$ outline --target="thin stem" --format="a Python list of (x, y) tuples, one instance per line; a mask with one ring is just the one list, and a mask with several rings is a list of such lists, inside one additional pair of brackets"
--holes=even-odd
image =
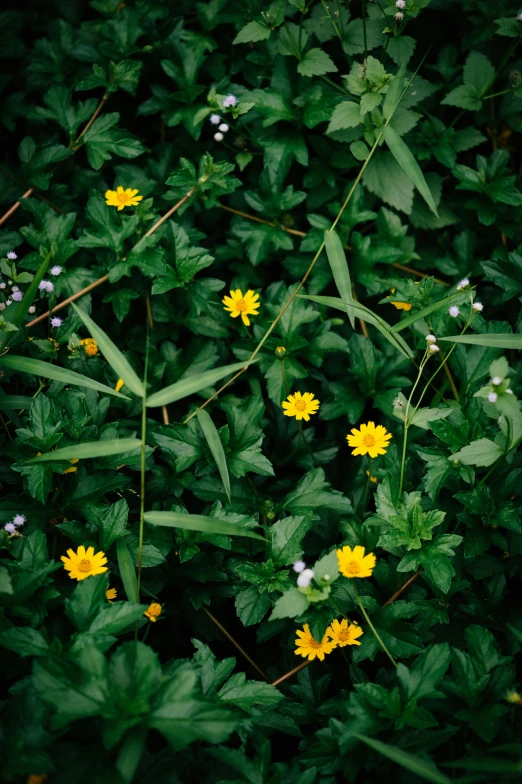
[(204, 607), (202, 609), (210, 619), (236, 648), (241, 654), (262, 677), (265, 681), (269, 682), (269, 678), (245, 651), (220, 622)]
[(361, 519), (365, 512), (368, 500), (369, 492), (371, 484), (372, 476), (372, 472), (373, 460), (371, 457), (369, 460), (369, 469), (367, 473), (367, 479), (363, 499), (361, 509)]
[(7, 221), (10, 216), (21, 206), (21, 199), (29, 198), (35, 189), (34, 187), (31, 187), (21, 196), (19, 201), (15, 202), (11, 207), (0, 219), (0, 226)]
[(277, 686), (295, 674), (309, 665), (311, 661), (305, 661), (275, 681), (270, 685)]
[(363, 32), (364, 58), (365, 62), (368, 54), (367, 46), (367, 42), (366, 19), (366, 0), (362, 0), (362, 10)]
[(140, 487), (140, 512), (139, 533), (138, 556), (137, 593), (137, 601), (140, 602), (140, 595), (142, 563), (144, 532), (145, 494), (145, 476), (146, 452), (147, 398), (147, 383), (149, 352), (149, 325), (147, 320), (146, 325), (146, 347), (143, 386), (141, 430)]
[(86, 125), (77, 138), (74, 144), (77, 145), (80, 141), (84, 134), (86, 133), (97, 118), (102, 110), (109, 97), (109, 93), (105, 93), (99, 103), (98, 106)]
[(280, 361), (281, 372), (282, 376), (283, 385), (285, 390), (286, 396), (288, 397), (290, 393), (290, 391), (286, 376), (285, 368), (284, 366), (285, 360), (283, 357)]
[[(409, 410), (412, 398), (413, 395), (422, 375), (423, 369), (428, 355), (426, 351), (423, 359), (421, 362), (416, 380), (413, 386), (408, 399), (405, 411), (404, 420), (404, 427), (403, 444), (401, 464), (400, 482), (399, 489), (399, 497), (401, 497), (403, 488), (407, 442), (409, 425)], [(429, 385), (431, 382), (431, 378), (428, 383)]]
[(493, 98), (498, 97), (511, 92), (511, 89), (507, 89), (488, 95), (484, 96), (482, 100), (492, 99)]
[(148, 237), (151, 235), (174, 213), (196, 192), (196, 186), (193, 186), (177, 204), (176, 204), (161, 218), (145, 233), (144, 238)]
[(397, 664), (393, 657), (384, 643), (382, 639), (373, 625), (369, 616), (361, 601), (359, 594), (355, 585), (354, 586), (354, 590), (357, 602), (362, 613), (372, 632), (379, 643), (383, 651), (388, 657), (394, 666), (397, 667)]
[(382, 606), (384, 608), (391, 604), (420, 576), (422, 570), (423, 569), (419, 568), (416, 573), (405, 582)]

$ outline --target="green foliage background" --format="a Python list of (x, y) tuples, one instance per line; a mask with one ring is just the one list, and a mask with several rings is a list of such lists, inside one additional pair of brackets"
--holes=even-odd
[[(393, 0), (339, 2), (316, 0), (107, 1), (27, 3), (7, 3), (0, 13), (2, 163), (0, 167), (2, 305), (14, 282), (25, 295), (0, 313), (1, 524), (26, 516), (16, 535), (0, 530), (0, 651), (3, 679), (0, 760), (3, 780), (22, 783), (45, 773), (52, 784), (148, 782), (331, 784), (336, 781), (515, 782), (522, 766), (521, 710), (515, 666), (522, 638), (520, 597), (521, 531), (520, 380), (522, 255), (520, 6), (510, 0), (406, 0), (401, 21)], [(317, 638), (341, 611), (362, 623), (362, 646), (339, 649), (284, 679), (301, 661), (294, 654), (295, 630), (307, 621)], [(397, 666), (388, 659), (360, 610), (351, 580), (337, 576), (335, 548), (360, 543), (378, 556), (373, 577), (359, 582), (362, 605)], [(385, 456), (373, 462), (351, 455), (344, 436), (368, 419), (383, 424), (394, 437)], [(109, 572), (77, 583), (68, 578), (59, 557), (80, 544), (107, 553)], [(322, 406), (302, 430), (281, 412), (286, 387), (315, 393)], [(262, 306), (249, 329), (224, 311), (221, 298), (236, 288), (257, 290)], [(119, 212), (105, 204), (104, 192), (117, 186), (140, 189), (141, 204)], [(316, 569), (316, 592), (298, 591), (291, 564), (300, 558)], [(87, 288), (54, 329), (46, 317), (27, 328), (25, 323)], [(427, 361), (425, 377), (408, 405), (430, 331), (443, 349)], [(152, 601), (164, 606), (154, 625), (142, 615)], [(100, 351), (90, 358), (78, 341), (95, 337)], [(213, 113), (230, 127), (216, 141)], [(104, 597), (108, 584), (119, 592), (112, 605)], [(415, 413), (425, 381), (439, 369)], [(37, 288), (42, 279), (55, 282), (51, 294)], [(466, 277), (473, 288), (455, 288)]]

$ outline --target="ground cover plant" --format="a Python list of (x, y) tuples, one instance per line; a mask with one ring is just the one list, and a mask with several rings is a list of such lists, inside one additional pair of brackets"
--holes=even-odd
[(28, 3), (7, 3), (0, 13), (2, 43), (0, 205), (0, 653), (3, 677), (0, 722), (1, 779), (31, 784), (220, 783), (515, 782), (522, 771), (522, 689), (516, 668), (522, 637), (520, 594), (522, 483), (520, 376), (522, 269), (521, 191), (522, 7), (511, 0), (371, 0), (109, 1)]

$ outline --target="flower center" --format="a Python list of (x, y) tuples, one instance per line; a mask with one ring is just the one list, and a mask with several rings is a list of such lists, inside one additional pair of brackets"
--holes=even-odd
[(303, 399), (299, 399), (295, 401), (294, 406), (297, 411), (304, 411), (306, 408), (306, 401), (302, 400)]
[(344, 642), (350, 640), (351, 635), (349, 630), (347, 629), (342, 629), (338, 634), (338, 639), (342, 642)]
[(151, 604), (147, 612), (151, 615), (155, 617), (157, 617), (161, 614), (162, 608), (160, 604), (152, 603), (154, 604)]
[(247, 307), (247, 305), (244, 299), (240, 299), (236, 301), (235, 306), (238, 311), (242, 312), (246, 311)]
[(313, 649), (317, 649), (321, 648), (321, 643), (320, 643), (316, 640), (313, 638), (311, 638), (309, 644), (309, 646)]
[(364, 446), (369, 447), (371, 447), (375, 445), (375, 440), (374, 436), (370, 434), (366, 434), (363, 438), (363, 442)]
[(91, 571), (92, 567), (91, 562), (89, 559), (83, 559), (79, 562), (78, 566), (78, 570), (83, 573), (85, 573)]
[(356, 561), (352, 561), (347, 563), (347, 571), (355, 575), (361, 572), (361, 568), (360, 564)]
[(116, 199), (119, 204), (123, 204), (125, 205), (129, 202), (129, 197), (124, 193), (120, 193), (116, 195)]

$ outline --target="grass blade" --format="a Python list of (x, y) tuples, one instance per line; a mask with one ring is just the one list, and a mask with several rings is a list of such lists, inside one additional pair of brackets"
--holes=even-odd
[(422, 196), (433, 213), (438, 217), (437, 209), (433, 197), (420, 168), (408, 147), (395, 130), (390, 125), (384, 128), (383, 135), (390, 151), (399, 165), (411, 180)]
[[(19, 328), (22, 322), (34, 300), (40, 283), (47, 271), (52, 255), (50, 251), (39, 267), (34, 277), (20, 302), (15, 304), (13, 303), (10, 308), (4, 311), (4, 319)], [(0, 339), (0, 351), (8, 344), (11, 336), (16, 335), (16, 332), (4, 332)]]
[(125, 453), (136, 449), (141, 448), (141, 441), (134, 438), (127, 438), (123, 439), (119, 439), (82, 443), (61, 448), (24, 461), (23, 464), (30, 464), (63, 460), (96, 458)]
[(236, 363), (200, 373), (181, 380), (151, 395), (147, 400), (147, 407), (154, 407), (166, 405), (198, 392), (214, 384), (226, 376), (241, 370), (249, 365), (250, 361), (245, 362)]
[(13, 395), (10, 396), (6, 395), (0, 399), (0, 410), (4, 411), (8, 410), (29, 409), (34, 399), (30, 397), (17, 396)]
[(120, 574), (128, 601), (135, 603), (138, 601), (138, 592), (136, 572), (130, 552), (124, 538), (119, 538), (116, 542), (116, 550)]
[(352, 733), (353, 736), (364, 743), (371, 748), (407, 770), (434, 784), (451, 784), (451, 780), (436, 768), (423, 759), (417, 757), (404, 751), (398, 747), (390, 745), (358, 733)]
[(226, 521), (208, 517), (209, 516), (172, 512), (153, 511), (145, 513), (144, 520), (150, 524), (202, 532), (212, 534), (222, 534), (232, 536), (238, 536), (255, 539), (266, 542), (264, 537), (238, 525)]
[(203, 409), (197, 411), (198, 420), (220, 474), (227, 497), (231, 504), (231, 494), (230, 481), (226, 458), (222, 443), (217, 430), (209, 414)]
[(384, 100), (382, 111), (384, 117), (387, 121), (392, 118), (395, 111), (401, 100), (405, 74), (406, 70), (406, 63), (403, 63), (392, 81)]
[(422, 319), (443, 307), (450, 305), (456, 299), (463, 296), (461, 292), (456, 292), (443, 299), (433, 303), (419, 311), (412, 314), (403, 319), (391, 327), (392, 332), (396, 333), (406, 328), (420, 319)]
[(352, 329), (355, 329), (355, 316), (353, 304), (352, 287), (348, 265), (346, 259), (345, 252), (339, 237), (335, 231), (325, 231), (324, 238), (325, 244), (325, 248), (336, 286), (345, 307)]
[(458, 343), (503, 349), (522, 349), (522, 334), (500, 333), (490, 333), (488, 334), (481, 334), (459, 335), (443, 337), (438, 338), (439, 341), (449, 341), (454, 343)]
[(71, 304), (77, 314), (89, 331), (92, 337), (97, 343), (105, 358), (119, 378), (123, 379), (124, 383), (133, 393), (139, 397), (143, 397), (145, 390), (142, 382), (126, 358), (105, 332), (98, 326), (95, 323), (86, 312), (77, 307), (73, 302)]
[(0, 369), (6, 369), (34, 375), (67, 384), (86, 387), (107, 394), (109, 394), (129, 401), (129, 398), (108, 386), (96, 381), (76, 372), (52, 365), (46, 362), (28, 357), (23, 357), (6, 355), (0, 358)]

